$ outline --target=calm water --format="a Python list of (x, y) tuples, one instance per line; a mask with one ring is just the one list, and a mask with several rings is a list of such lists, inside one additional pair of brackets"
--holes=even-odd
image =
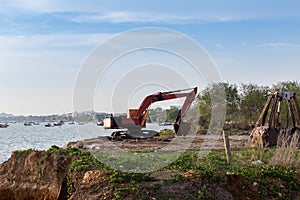
[[(0, 128), (0, 163), (6, 161), (10, 156), (13, 151), (18, 150), (23, 150), (31, 148), (38, 150), (45, 150), (49, 148), (53, 145), (61, 147), (65, 147), (69, 142), (74, 141), (102, 136), (108, 136), (114, 130), (106, 130), (101, 126), (97, 126), (96, 124), (90, 123), (83, 125), (73, 125), (65, 124), (60, 127), (45, 127), (43, 122), (39, 124), (41, 125), (24, 126), (23, 123), (15, 123), (17, 124), (12, 124), (7, 128)], [(172, 128), (172, 126), (159, 126), (156, 124), (148, 124), (147, 127), (149, 129), (158, 131), (162, 129), (168, 128)]]

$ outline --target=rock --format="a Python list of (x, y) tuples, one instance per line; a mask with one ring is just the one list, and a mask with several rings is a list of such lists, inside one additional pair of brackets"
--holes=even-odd
[(61, 148), (55, 145), (52, 145), (51, 148), (58, 149), (59, 149)]
[(254, 187), (258, 186), (258, 183), (257, 182), (253, 182), (252, 184)]
[(249, 141), (252, 145), (253, 146), (263, 147), (270, 146), (276, 146), (279, 134), (279, 132), (277, 129), (271, 128), (267, 126), (261, 126), (253, 129), (250, 135), (249, 140)]
[(96, 170), (94, 171), (88, 171), (84, 174), (83, 178), (82, 183), (90, 185), (92, 185), (98, 182), (101, 182), (101, 177), (105, 176), (106, 174), (102, 171)]
[(250, 162), (255, 165), (262, 165), (264, 163), (260, 160), (258, 160)]
[(67, 147), (70, 147), (82, 149), (86, 147), (85, 146), (83, 142), (79, 141), (75, 142), (69, 142), (67, 145)]
[(182, 174), (184, 178), (185, 177), (190, 177), (194, 176), (194, 174), (201, 172), (201, 171), (197, 169), (192, 169), (194, 170), (190, 170)]

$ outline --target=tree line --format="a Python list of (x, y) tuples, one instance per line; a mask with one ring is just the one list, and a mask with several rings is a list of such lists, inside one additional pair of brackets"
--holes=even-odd
[[(211, 95), (213, 91), (222, 88), (225, 92), (226, 97), (225, 101), (226, 107), (226, 116), (224, 128), (229, 129), (233, 132), (239, 132), (252, 130), (267, 100), (269, 94), (273, 91), (279, 91), (296, 92), (298, 98), (300, 101), (300, 83), (297, 81), (288, 81), (284, 82), (279, 82), (271, 86), (261, 86), (253, 83), (233, 84), (225, 82), (210, 84), (199, 93), (196, 98), (192, 107), (191, 107), (189, 112), (195, 114), (189, 114), (189, 119), (185, 120), (195, 122), (199, 124), (199, 132), (206, 132), (210, 123), (211, 113), (212, 108)], [(147, 122), (168, 123), (172, 123), (174, 122), (179, 111), (179, 109), (175, 107), (170, 109), (163, 109), (159, 107), (150, 110)], [(283, 112), (287, 110), (287, 105), (282, 103), (281, 107)], [(284, 113), (280, 116), (283, 118), (288, 114)]]
[(298, 100), (300, 97), (300, 83), (297, 81), (286, 81), (277, 83), (272, 86), (260, 86), (256, 84), (239, 84), (241, 85), (226, 83), (227, 82), (219, 83), (215, 83), (208, 86), (203, 90), (200, 93), (197, 97), (196, 101), (196, 105), (194, 108), (200, 110), (199, 129), (200, 132), (205, 132), (209, 126), (211, 111), (211, 95), (212, 91), (220, 87), (224, 88), (226, 95), (226, 119), (225, 128), (229, 128), (233, 131), (247, 131), (251, 130), (254, 126), (266, 102), (268, 96), (271, 91), (281, 91), (296, 92)]

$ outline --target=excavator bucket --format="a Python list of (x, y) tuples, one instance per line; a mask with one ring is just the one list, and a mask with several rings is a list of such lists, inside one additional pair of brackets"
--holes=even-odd
[(191, 129), (191, 127), (190, 123), (186, 122), (182, 122), (179, 124), (180, 123), (175, 123), (174, 125), (174, 129), (177, 136), (184, 136), (188, 135)]
[[(300, 110), (297, 98), (295, 92), (271, 92), (261, 114), (255, 126), (250, 135), (249, 141), (254, 146), (264, 147), (269, 146), (274, 146), (278, 144), (279, 137), (281, 140), (283, 138), (278, 136), (282, 133), (289, 133), (289, 135), (285, 134), (289, 138), (294, 134), (298, 134), (299, 127), (296, 127), (300, 125)], [(297, 116), (295, 116), (295, 111), (296, 113)]]

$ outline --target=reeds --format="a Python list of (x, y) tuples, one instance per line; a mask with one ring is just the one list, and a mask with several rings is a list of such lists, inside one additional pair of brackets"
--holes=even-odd
[(273, 157), (271, 159), (269, 163), (270, 165), (285, 166), (292, 166), (299, 167), (300, 165), (299, 153), (300, 139), (300, 130), (296, 130), (293, 134), (293, 132), (289, 130), (282, 130), (279, 135), (278, 138), (276, 150)]

